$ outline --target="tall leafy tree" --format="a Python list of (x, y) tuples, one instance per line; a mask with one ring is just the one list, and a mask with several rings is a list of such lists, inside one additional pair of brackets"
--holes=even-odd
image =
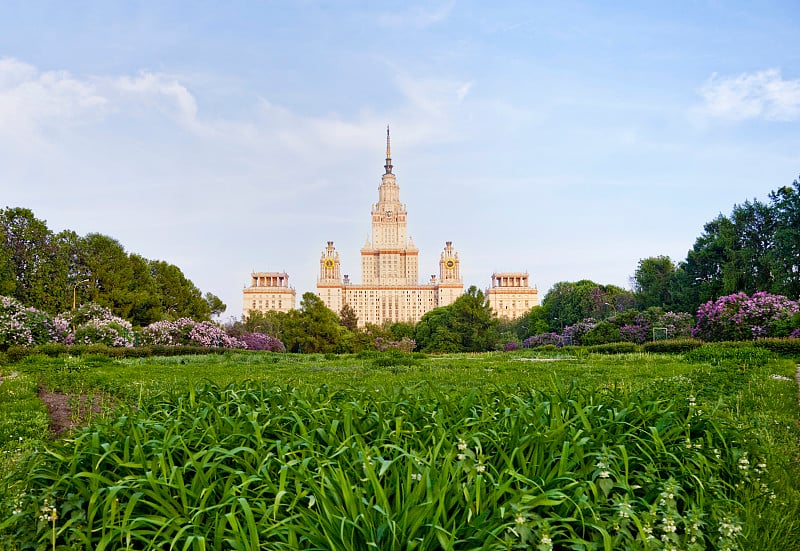
[(131, 323), (136, 326), (145, 326), (156, 321), (164, 320), (164, 313), (160, 299), (159, 290), (151, 272), (149, 261), (137, 254), (130, 254), (129, 259), (132, 275), (129, 290), (132, 304), (129, 316)]
[(358, 331), (358, 318), (356, 313), (354, 309), (348, 304), (344, 304), (341, 309), (339, 313), (340, 323), (350, 331)]
[(774, 291), (796, 299), (800, 296), (800, 183), (796, 179), (791, 186), (785, 186), (770, 194), (771, 206), (775, 219), (774, 247), (771, 254), (772, 273), (775, 279)]
[(424, 314), (414, 330), (418, 348), (424, 351), (449, 352), (478, 352), (492, 349), (496, 343), (498, 321), (494, 316), (484, 293), (472, 285), (468, 290), (449, 306), (437, 308)]
[(281, 338), (288, 351), (309, 353), (316, 352), (345, 352), (348, 330), (340, 325), (338, 316), (324, 304), (318, 296), (308, 291), (302, 297), (299, 310), (291, 310), (284, 321)]
[(635, 301), (633, 293), (613, 285), (602, 285), (589, 280), (583, 280), (576, 282), (558, 282), (551, 288), (545, 296), (542, 303), (549, 326), (553, 328), (571, 325), (586, 318), (604, 319), (633, 307)]
[(37, 219), (29, 209), (19, 208), (7, 208), (0, 211), (0, 289), (10, 293), (23, 304), (36, 307), (54, 314), (61, 309), (67, 295), (72, 294), (68, 279), (68, 267), (61, 253), (59, 242), (56, 237), (47, 227), (45, 222)]
[(89, 280), (86, 285), (89, 301), (108, 308), (113, 314), (129, 320), (134, 303), (134, 297), (132, 290), (134, 279), (134, 270), (129, 258), (122, 245), (114, 239), (98, 233), (90, 233), (84, 238), (80, 262), (82, 268), (79, 272), (87, 274)]
[(159, 298), (165, 317), (171, 319), (186, 317), (201, 320), (210, 320), (210, 308), (208, 303), (204, 300), (200, 290), (189, 280), (185, 277), (183, 273), (178, 267), (163, 261), (150, 261), (151, 273), (159, 292)]
[(800, 197), (800, 186), (796, 179), (791, 187), (787, 186), (770, 193), (770, 204), (765, 204), (755, 200), (734, 206), (729, 217), (722, 215), (705, 224), (703, 233), (696, 240), (685, 261), (679, 264), (672, 282), (671, 292), (675, 308), (694, 313), (699, 305), (722, 296), (739, 292), (750, 294), (760, 291), (772, 292), (796, 298), (800, 295)]
[(208, 305), (211, 316), (219, 316), (228, 308), (221, 299), (215, 295), (209, 292), (205, 292), (204, 299)]
[(632, 280), (636, 303), (639, 309), (645, 309), (652, 306), (671, 306), (672, 302), (671, 291), (675, 274), (677, 268), (670, 258), (666, 256), (644, 258), (640, 260)]

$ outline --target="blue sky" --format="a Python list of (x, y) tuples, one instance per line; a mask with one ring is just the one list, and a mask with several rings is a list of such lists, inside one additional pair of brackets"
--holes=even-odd
[(585, 279), (627, 287), (640, 259), (663, 254), (682, 261), (708, 221), (750, 198), (765, 200), (769, 191), (791, 183), (800, 173), (800, 5), (796, 2), (396, 2), (155, 2), (5, 1), (0, 6), (0, 207), (28, 207), (54, 231), (99, 232), (119, 240), (129, 252), (174, 263), (205, 292), (214, 292), (229, 306), (223, 318), (241, 315), (241, 293), (252, 271), (287, 271), (298, 295), (315, 289), (319, 257), (327, 240), (334, 240), (350, 280), (361, 281), (359, 251), (370, 230), (370, 211), (383, 170), (385, 124), (391, 124), (394, 169), (409, 212), (409, 233), (419, 248), (421, 280), (435, 272), (444, 241), (452, 241), (460, 253), (465, 284), (488, 287), (492, 271), (527, 271), (543, 295), (555, 282)]

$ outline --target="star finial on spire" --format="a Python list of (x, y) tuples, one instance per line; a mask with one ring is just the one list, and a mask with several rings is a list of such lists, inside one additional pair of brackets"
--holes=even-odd
[(391, 162), (390, 138), (390, 131), (388, 123), (387, 126), (387, 135), (386, 158), (386, 163), (385, 167), (386, 171), (386, 174), (391, 174), (393, 166)]

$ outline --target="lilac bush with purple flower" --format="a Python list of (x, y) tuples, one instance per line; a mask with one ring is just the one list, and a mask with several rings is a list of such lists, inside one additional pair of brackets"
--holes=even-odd
[(134, 347), (134, 337), (132, 328), (130, 323), (117, 317), (116, 320), (102, 319), (89, 320), (84, 324), (76, 328), (73, 339), (73, 342), (77, 344), (104, 344), (108, 346), (119, 347)]
[(86, 304), (75, 310), (61, 313), (54, 319), (54, 330), (60, 333), (53, 340), (67, 344), (103, 344), (116, 347), (134, 347), (134, 332), (130, 322), (114, 315), (107, 309), (96, 304)]
[(552, 332), (548, 332), (527, 337), (522, 344), (524, 348), (535, 348), (547, 345), (557, 345), (561, 343), (561, 337), (558, 333)]
[(13, 345), (31, 346), (60, 340), (69, 328), (59, 322), (46, 313), (30, 307), (26, 307), (20, 302), (12, 297), (0, 296), (0, 349)]
[(632, 323), (624, 324), (620, 327), (620, 336), (624, 341), (631, 342), (638, 344), (642, 344), (646, 342), (651, 333), (652, 327), (650, 320), (641, 314), (637, 314)]
[(413, 351), (416, 347), (416, 341), (408, 337), (404, 337), (398, 341), (392, 341), (385, 339), (382, 337), (377, 337), (375, 340), (375, 346), (378, 351), (396, 350), (409, 353)]
[(27, 319), (26, 309), (20, 302), (13, 298), (2, 296), (0, 299), (0, 348), (6, 348), (12, 345), (23, 345), (27, 346), (33, 344), (33, 338), (31, 330), (26, 323)]
[(766, 337), (779, 336), (780, 328), (800, 310), (799, 303), (781, 295), (775, 295), (765, 292), (757, 292), (750, 296), (742, 292), (719, 297), (716, 301), (709, 301), (698, 308), (696, 325), (692, 331), (692, 336), (708, 341), (737, 340), (750, 340)]
[(585, 319), (572, 325), (565, 327), (562, 334), (563, 339), (561, 339), (574, 345), (579, 345), (583, 336), (593, 329), (598, 323), (594, 318), (585, 318)]
[(689, 313), (683, 312), (673, 312), (669, 311), (660, 315), (653, 324), (654, 327), (665, 328), (667, 337), (671, 339), (682, 338), (688, 338), (692, 336), (692, 329), (694, 325), (694, 319)]
[(241, 339), (248, 350), (256, 350), (276, 352), (285, 352), (286, 350), (285, 346), (277, 337), (271, 336), (265, 333), (246, 333), (241, 336)]
[(174, 346), (183, 345), (191, 345), (221, 348), (235, 348), (240, 349), (247, 348), (247, 344), (242, 340), (229, 335), (219, 326), (211, 322), (197, 322), (189, 318), (180, 318), (173, 321), (166, 320), (153, 323), (144, 328), (141, 333), (141, 344)]
[(505, 352), (509, 352), (518, 350), (520, 348), (519, 344), (515, 341), (509, 341), (504, 344), (503, 351)]

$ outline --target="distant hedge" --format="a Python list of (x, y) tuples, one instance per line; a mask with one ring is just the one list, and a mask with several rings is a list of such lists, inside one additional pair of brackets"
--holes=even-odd
[(674, 339), (670, 340), (665, 340), (649, 342), (642, 345), (644, 351), (651, 353), (668, 353), (679, 354), (688, 352), (703, 345), (702, 341), (695, 339)]
[(792, 357), (800, 357), (800, 338), (766, 338), (764, 339), (760, 339), (753, 342), (754, 346), (767, 349), (781, 356)]
[(613, 343), (608, 343), (588, 346), (584, 348), (589, 352), (603, 354), (617, 354), (641, 352), (642, 348), (638, 345), (632, 342), (615, 342)]
[[(14, 363), (32, 355), (39, 354), (46, 355), (50, 357), (100, 355), (112, 358), (136, 358), (162, 356), (195, 355), (220, 354), (230, 350), (226, 348), (209, 347), (185, 345), (172, 346), (162, 345), (156, 345), (133, 347), (114, 347), (100, 344), (84, 345), (86, 344), (68, 345), (60, 343), (49, 343), (30, 347), (15, 345), (8, 348), (4, 354), (0, 354), (0, 364)], [(242, 349), (237, 352), (246, 352)]]

